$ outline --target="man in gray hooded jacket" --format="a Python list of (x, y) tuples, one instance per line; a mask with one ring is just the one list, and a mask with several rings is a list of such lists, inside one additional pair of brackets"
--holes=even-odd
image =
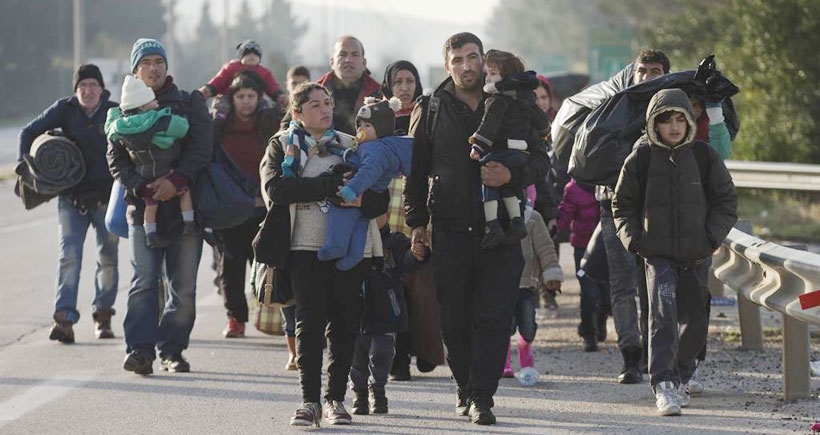
[(650, 383), (656, 396), (656, 405), (661, 415), (680, 415), (680, 407), (688, 407), (689, 395), (684, 387), (693, 374), (697, 355), (705, 344), (708, 325), (706, 314), (707, 278), (711, 255), (720, 245), (736, 221), (737, 197), (731, 177), (717, 151), (702, 142), (694, 140), (696, 131), (692, 107), (686, 94), (680, 89), (661, 90), (651, 99), (647, 111), (646, 135), (639, 140), (639, 145), (627, 158), (621, 171), (612, 205), (614, 219), (620, 239), (630, 252), (636, 253), (645, 259), (649, 304), (649, 365)]

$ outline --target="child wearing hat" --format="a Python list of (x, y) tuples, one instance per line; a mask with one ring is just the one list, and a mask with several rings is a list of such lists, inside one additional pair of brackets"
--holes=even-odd
[[(485, 101), (485, 112), (480, 126), (468, 140), (472, 144), (470, 157), (484, 165), (490, 162), (498, 162), (509, 168), (525, 166), (529, 159), (527, 151), (529, 142), (540, 138), (540, 132), (547, 128), (546, 117), (535, 104), (534, 90), (540, 83), (533, 71), (525, 71), (523, 63), (519, 58), (511, 53), (497, 50), (489, 50), (485, 56), (485, 82), (484, 91), (490, 94)], [(519, 192), (506, 186), (496, 187), (483, 186), (482, 190), (486, 227), (482, 243), (482, 249), (492, 249), (504, 240), (507, 235), (514, 237), (518, 240), (526, 236), (526, 226), (522, 215), (518, 196)], [(502, 229), (498, 217), (498, 199), (502, 200), (510, 220), (508, 234)]]
[[(266, 94), (282, 108), (287, 106), (287, 96), (281, 88), (271, 71), (261, 64), (261, 46), (253, 40), (246, 40), (239, 43), (236, 48), (238, 55), (237, 59), (233, 59), (224, 64), (216, 75), (205, 85), (198, 90), (207, 98), (226, 93), (235, 75), (241, 71), (246, 70), (254, 72), (262, 82)], [(223, 113), (223, 108), (218, 106), (217, 114)]]
[[(171, 113), (171, 108), (160, 109), (153, 90), (141, 80), (128, 74), (123, 84), (120, 106), (109, 109), (105, 126), (105, 133), (109, 141), (116, 140), (120, 141), (130, 154), (132, 161), (136, 163), (135, 170), (142, 176), (151, 180), (140, 189), (139, 193), (145, 203), (144, 224), (148, 246), (152, 248), (165, 247), (170, 241), (157, 232), (157, 215), (158, 203), (153, 197), (155, 192), (148, 186), (157, 179), (169, 175), (172, 171), (171, 163), (177, 158), (180, 152), (179, 147), (174, 145), (176, 141), (184, 137), (188, 133), (189, 123), (185, 118)], [(180, 192), (180, 207), (184, 225), (183, 233), (188, 234), (196, 232), (193, 207), (190, 191), (186, 188)]]
[[(355, 175), (340, 189), (338, 194), (344, 201), (351, 202), (368, 190), (379, 192), (387, 190), (390, 181), (400, 174), (410, 174), (413, 138), (409, 136), (394, 136), (395, 122), (395, 113), (401, 109), (401, 101), (395, 97), (388, 100), (377, 101), (368, 97), (356, 116), (358, 146), (353, 150), (348, 150), (344, 156), (345, 163), (335, 170), (347, 171), (352, 168), (356, 169)], [(349, 270), (361, 261), (368, 232), (368, 222), (357, 208), (333, 206), (329, 210), (327, 230), (324, 246), (318, 251), (317, 258), (323, 261), (337, 260), (336, 265), (339, 270)]]

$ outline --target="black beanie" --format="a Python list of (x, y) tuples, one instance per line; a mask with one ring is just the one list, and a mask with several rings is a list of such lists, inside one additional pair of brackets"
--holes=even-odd
[(79, 83), (79, 82), (85, 79), (92, 78), (97, 80), (102, 88), (105, 89), (104, 81), (101, 73), (99, 69), (96, 65), (92, 64), (83, 64), (75, 71), (74, 76), (74, 86), (73, 88), (75, 92)]

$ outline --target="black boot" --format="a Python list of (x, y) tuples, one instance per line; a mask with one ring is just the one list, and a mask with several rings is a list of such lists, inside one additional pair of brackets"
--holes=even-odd
[(367, 389), (363, 390), (354, 390), (355, 397), (352, 406), (352, 413), (356, 415), (365, 415), (369, 414), (368, 394), (368, 390)]
[(385, 390), (383, 386), (379, 387), (372, 385), (369, 387), (371, 395), (371, 409), (372, 413), (377, 414), (384, 414), (388, 413), (388, 401), (386, 397)]
[(520, 240), (526, 237), (527, 235), (526, 225), (523, 218), (519, 216), (511, 219), (510, 222), (510, 227), (509, 234), (514, 237)]
[(637, 347), (633, 348), (622, 349), (622, 354), (624, 361), (624, 365), (622, 370), (617, 379), (620, 384), (636, 384), (642, 382), (642, 375), (639, 368), (641, 357), (641, 347)]
[(481, 243), (481, 247), (486, 250), (494, 248), (505, 239), (505, 234), (503, 230), (500, 225), (499, 221), (496, 219), (486, 223), (485, 235), (484, 236)]
[(598, 352), (597, 337), (594, 335), (588, 335), (584, 337), (584, 341), (583, 352)]

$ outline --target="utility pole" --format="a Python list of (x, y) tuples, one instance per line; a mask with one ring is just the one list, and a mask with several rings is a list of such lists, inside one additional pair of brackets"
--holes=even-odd
[(85, 46), (85, 28), (84, 21), (83, 0), (73, 0), (73, 39), (74, 71), (76, 71), (80, 65), (84, 63), (86, 59)]
[(165, 14), (166, 22), (166, 38), (165, 45), (169, 68), (177, 65), (175, 57), (175, 10), (175, 0), (164, 0), (166, 10)]

